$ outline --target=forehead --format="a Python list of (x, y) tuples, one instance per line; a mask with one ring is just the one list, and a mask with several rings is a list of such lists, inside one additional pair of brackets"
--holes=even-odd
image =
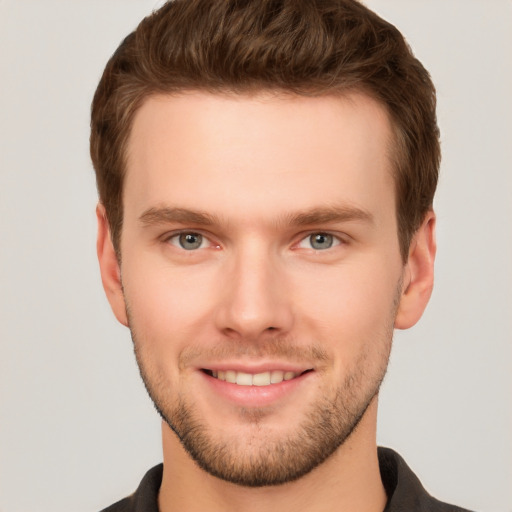
[(226, 215), (251, 211), (250, 207), (263, 203), (273, 212), (315, 207), (320, 203), (367, 201), (383, 194), (394, 204), (394, 191), (389, 153), (392, 134), (389, 119), (384, 107), (366, 95), (308, 97), (267, 93), (250, 96), (191, 92), (175, 96), (159, 95), (148, 98), (136, 113), (128, 143), (127, 164), (124, 192), (125, 212), (132, 207), (139, 211), (171, 202), (172, 206), (189, 207), (195, 201), (202, 210), (221, 209)]

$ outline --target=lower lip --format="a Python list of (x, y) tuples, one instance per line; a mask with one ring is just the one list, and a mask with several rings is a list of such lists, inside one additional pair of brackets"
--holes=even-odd
[(244, 407), (262, 407), (270, 405), (282, 399), (295, 392), (303, 385), (305, 381), (311, 378), (314, 371), (306, 372), (295, 378), (275, 384), (271, 384), (266, 386), (245, 386), (227, 382), (213, 377), (201, 371), (200, 373), (207, 383), (215, 393), (235, 404)]

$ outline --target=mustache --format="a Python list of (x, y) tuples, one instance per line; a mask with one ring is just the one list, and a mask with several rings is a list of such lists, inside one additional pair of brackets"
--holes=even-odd
[[(192, 343), (183, 349), (178, 356), (178, 366), (181, 370), (193, 364), (198, 360), (207, 361), (237, 359), (282, 359), (292, 363), (306, 363), (318, 366), (333, 359), (321, 342), (317, 341), (306, 345), (296, 342), (292, 336), (285, 334), (268, 332), (256, 338), (217, 338), (201, 345)], [(132, 321), (131, 311), (127, 303), (126, 310), (130, 332), (136, 357), (139, 358), (140, 347), (137, 334)], [(167, 340), (172, 344), (172, 339)]]
[(289, 338), (280, 336), (255, 340), (217, 340), (208, 345), (192, 345), (183, 349), (179, 356), (179, 367), (184, 368), (194, 364), (198, 359), (208, 361), (238, 359), (284, 359), (289, 362), (300, 363), (306, 362), (310, 364), (326, 362), (330, 359), (328, 354), (321, 344), (299, 345)]

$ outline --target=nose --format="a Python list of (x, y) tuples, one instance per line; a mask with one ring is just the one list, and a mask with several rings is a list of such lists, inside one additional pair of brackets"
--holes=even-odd
[(276, 334), (288, 334), (293, 324), (293, 298), (289, 292), (287, 281), (283, 266), (278, 257), (261, 248), (252, 246), (233, 257), (223, 277), (216, 319), (218, 329), (224, 334), (233, 338), (250, 339), (255, 339), (269, 332)]

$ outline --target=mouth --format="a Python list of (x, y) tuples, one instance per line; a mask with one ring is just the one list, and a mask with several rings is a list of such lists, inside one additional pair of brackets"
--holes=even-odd
[(312, 371), (314, 369), (307, 369), (301, 372), (297, 372), (281, 370), (275, 370), (258, 373), (249, 373), (232, 370), (219, 370), (201, 369), (204, 373), (215, 379), (238, 385), (239, 386), (269, 386), (292, 380)]

